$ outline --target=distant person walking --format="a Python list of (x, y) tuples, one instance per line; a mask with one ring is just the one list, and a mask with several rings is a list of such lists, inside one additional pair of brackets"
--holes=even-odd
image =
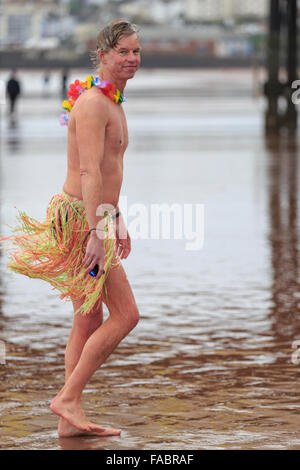
[(48, 97), (49, 95), (49, 86), (51, 75), (49, 70), (46, 70), (44, 73), (43, 78), (44, 94), (43, 92), (44, 97)]
[(9, 112), (10, 117), (13, 117), (15, 112), (15, 108), (16, 102), (21, 93), (21, 89), (19, 80), (16, 77), (16, 70), (12, 70), (8, 81), (7, 82), (6, 89), (6, 93), (10, 103)]
[(62, 72), (62, 77), (61, 75), (62, 83), (61, 81), (62, 85), (61, 91), (62, 97), (63, 99), (67, 93), (67, 87), (68, 71), (67, 69), (63, 69)]

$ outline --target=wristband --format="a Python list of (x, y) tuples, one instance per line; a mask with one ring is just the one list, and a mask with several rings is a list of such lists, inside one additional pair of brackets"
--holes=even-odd
[(83, 250), (83, 246), (87, 238), (90, 234), (92, 230), (101, 230), (99, 231), (105, 232), (105, 230), (103, 230), (96, 228), (92, 228), (92, 229), (91, 228), (85, 236), (83, 241), (81, 245), (81, 251)]
[(88, 231), (91, 232), (93, 230), (97, 231), (98, 230), (104, 232), (105, 232), (105, 229), (97, 228), (93, 228)]

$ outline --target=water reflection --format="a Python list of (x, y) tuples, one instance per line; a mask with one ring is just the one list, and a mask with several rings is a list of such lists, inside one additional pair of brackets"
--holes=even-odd
[(20, 122), (19, 118), (15, 115), (8, 117), (7, 123), (6, 142), (9, 150), (12, 155), (20, 152), (21, 148), (20, 127)]
[(298, 255), (299, 251), (298, 202), (298, 184), (299, 180), (298, 169), (298, 137), (295, 133), (290, 135), (272, 136), (266, 138), (266, 147), (268, 158), (267, 166), (268, 172), (268, 183), (270, 230), (268, 238), (270, 242), (273, 281), (272, 286), (272, 299), (273, 305), (270, 311), (270, 317), (273, 321), (273, 327), (274, 335), (279, 339), (296, 339), (296, 335), (299, 334), (299, 275), (298, 268), (299, 262)]

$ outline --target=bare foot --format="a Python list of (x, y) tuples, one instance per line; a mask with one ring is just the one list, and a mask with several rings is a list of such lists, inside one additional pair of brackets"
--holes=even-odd
[(87, 435), (105, 436), (120, 435), (121, 431), (113, 428), (100, 428), (102, 429), (101, 433), (100, 431), (82, 431), (73, 426), (65, 419), (61, 417), (60, 418), (58, 426), (58, 433), (59, 437), (73, 437)]
[[(104, 428), (97, 425), (89, 421), (85, 415), (79, 403), (75, 401), (66, 400), (63, 396), (63, 393), (59, 396), (57, 395), (52, 401), (50, 407), (51, 411), (65, 419), (70, 425), (74, 427), (79, 431), (90, 434), (105, 435), (120, 435), (121, 430), (110, 428)], [(66, 429), (65, 432), (69, 432)]]

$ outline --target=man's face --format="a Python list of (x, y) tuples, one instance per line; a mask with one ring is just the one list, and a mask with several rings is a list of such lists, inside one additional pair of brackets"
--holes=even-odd
[(137, 36), (134, 32), (133, 34), (126, 36), (121, 37), (114, 49), (110, 49), (107, 53), (104, 54), (102, 61), (109, 70), (112, 75), (116, 78), (126, 80), (134, 77), (135, 72), (137, 71), (140, 65), (141, 58), (140, 57), (140, 46), (139, 41)]

